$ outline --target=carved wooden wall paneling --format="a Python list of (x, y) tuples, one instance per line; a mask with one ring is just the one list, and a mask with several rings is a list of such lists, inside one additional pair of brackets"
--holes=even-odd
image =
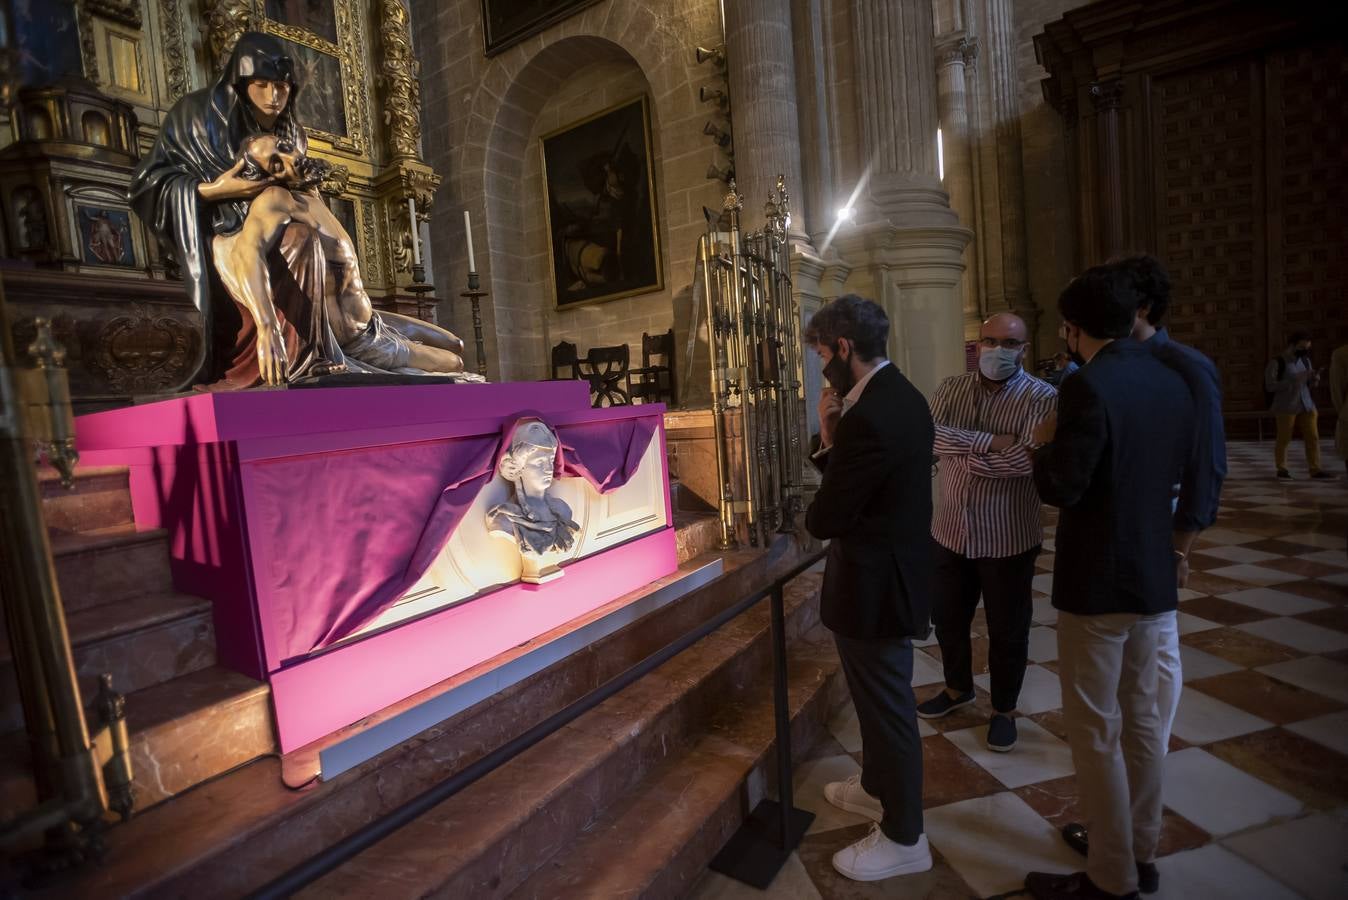
[(1241, 58), (1153, 79), (1151, 89), (1153, 158), (1156, 189), (1156, 253), (1168, 267), (1174, 286), (1169, 326), (1176, 338), (1195, 346), (1220, 362), (1228, 408), (1235, 410), (1257, 409), (1263, 402), (1262, 392), (1255, 389), (1267, 352), (1264, 339), (1267, 293), (1264, 286), (1263, 171), (1259, 161), (1262, 132), (1254, 63)]
[[(1175, 287), (1169, 321), (1173, 334), (1213, 357), (1222, 373), (1228, 413), (1263, 411), (1262, 370), (1270, 357), (1283, 349), (1288, 331), (1303, 326), (1314, 333), (1316, 365), (1324, 366), (1333, 347), (1348, 341), (1348, 69), (1342, 35), (1329, 5), (1256, 3), (1252, 0), (1143, 0), (1123, 5), (1106, 0), (1070, 11), (1035, 38), (1036, 55), (1049, 72), (1043, 93), (1066, 120), (1078, 203), (1078, 242), (1084, 267), (1118, 252), (1153, 252), (1167, 264)], [(1122, 237), (1115, 207), (1123, 204)], [(1329, 407), (1324, 386), (1317, 400)]]
[(1272, 172), (1280, 198), (1280, 226), (1274, 261), (1282, 318), (1288, 328), (1304, 327), (1314, 334), (1316, 364), (1326, 365), (1332, 348), (1348, 342), (1348, 113), (1348, 57), (1342, 42), (1276, 51), (1268, 59), (1269, 81), (1277, 101), (1272, 159), (1279, 164)]

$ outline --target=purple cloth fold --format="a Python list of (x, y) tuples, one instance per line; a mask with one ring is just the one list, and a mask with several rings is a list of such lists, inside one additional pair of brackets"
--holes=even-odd
[[(483, 488), (491, 480), (519, 422), (540, 416), (521, 416), (499, 434), (307, 456), (262, 463), (253, 467), (257, 500), (249, 510), (250, 525), (270, 547), (268, 570), (257, 572), (260, 593), (266, 595), (282, 663), (328, 647), (372, 622), (418, 581), (435, 560)], [(559, 437), (557, 470), (559, 477), (583, 477), (603, 494), (625, 485), (637, 469), (659, 424), (658, 415), (632, 419), (553, 426)]]

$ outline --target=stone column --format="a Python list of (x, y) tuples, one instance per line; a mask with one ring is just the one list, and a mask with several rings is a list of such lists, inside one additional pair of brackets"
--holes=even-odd
[(989, 296), (989, 306), (1010, 310), (1025, 318), (1033, 334), (1038, 313), (1029, 295), (1026, 253), (1026, 227), (1020, 122), (1019, 78), (1015, 26), (1011, 0), (987, 0), (981, 25), (984, 45), (980, 68), (988, 94), (986, 133), (990, 139), (987, 143), (995, 155), (995, 179), (985, 194), (991, 203), (995, 203), (996, 215), (988, 218), (983, 228), (996, 230), (999, 237), (997, 261), (998, 276), (995, 296)]
[(847, 287), (883, 303), (891, 319), (890, 357), (928, 397), (943, 378), (964, 371), (962, 304), (958, 284), (964, 269), (962, 253), (972, 236), (952, 211), (937, 174), (937, 94), (931, 0), (851, 0), (851, 45), (859, 129), (843, 139), (857, 142), (860, 157), (869, 174), (857, 225), (840, 231), (837, 245), (845, 260), (854, 267)]
[(725, 4), (726, 55), (730, 90), (737, 185), (744, 197), (746, 227), (756, 230), (762, 225), (764, 203), (775, 190), (778, 175), (784, 175), (793, 206), (790, 233), (793, 240), (808, 243), (802, 172), (791, 11), (789, 3), (779, 0), (738, 0)]
[[(975, 175), (972, 164), (966, 82), (966, 72), (971, 71), (977, 56), (977, 42), (965, 37), (958, 37), (937, 47), (938, 102), (944, 160), (944, 182), (950, 197), (951, 206), (963, 224), (976, 232), (978, 213), (975, 195)], [(964, 333), (967, 339), (976, 336), (982, 317), (975, 244), (971, 242), (965, 249), (963, 256), (965, 269), (961, 282), (961, 292), (964, 316)]]

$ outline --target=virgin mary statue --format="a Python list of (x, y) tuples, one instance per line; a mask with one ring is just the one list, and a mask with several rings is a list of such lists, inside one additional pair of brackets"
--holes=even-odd
[[(246, 139), (257, 134), (274, 134), (302, 154), (308, 149), (305, 131), (293, 113), (300, 88), (291, 58), (276, 37), (250, 31), (240, 37), (223, 72), (213, 86), (185, 95), (170, 111), (151, 152), (139, 163), (129, 190), (130, 203), (152, 232), (173, 252), (193, 302), (202, 315), (206, 344), (205, 361), (197, 379), (206, 381), (206, 390), (231, 390), (259, 384), (256, 324), (231, 299), (212, 264), (211, 238), (239, 231), (247, 215), (249, 201), (268, 186), (268, 182), (242, 177), (240, 151)], [(291, 378), (314, 371), (323, 361), (317, 356), (326, 342), (304, 335), (310, 316), (302, 307), (282, 310)]]

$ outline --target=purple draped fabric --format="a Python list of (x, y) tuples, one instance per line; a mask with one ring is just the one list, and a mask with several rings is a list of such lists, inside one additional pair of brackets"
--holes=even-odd
[[(428, 570), (493, 474), (516, 426), (528, 416), (511, 423), (502, 434), (299, 457), (258, 464), (254, 469), (256, 501), (249, 508), (250, 527), (269, 547), (269, 570), (256, 573), (261, 594), (266, 596), (282, 663), (330, 646), (365, 626), (401, 597)], [(625, 485), (635, 472), (659, 424), (658, 415), (621, 420), (553, 426), (559, 437), (558, 476), (583, 477), (603, 494)]]

